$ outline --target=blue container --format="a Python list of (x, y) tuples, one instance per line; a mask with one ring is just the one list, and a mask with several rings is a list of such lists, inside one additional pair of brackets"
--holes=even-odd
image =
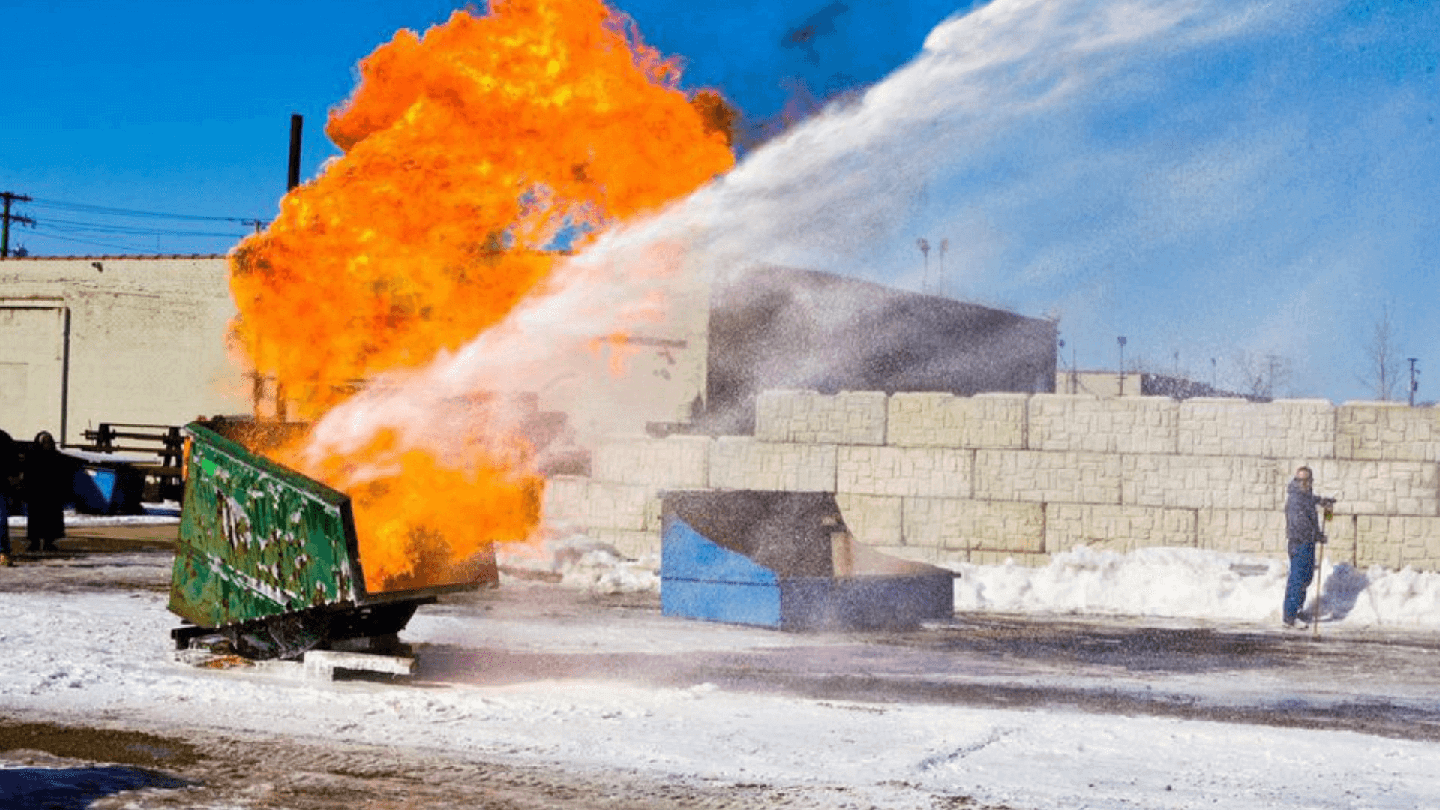
[(665, 615), (799, 631), (821, 630), (897, 629), (916, 626), (923, 621), (949, 619), (954, 613), (953, 571), (893, 558), (857, 543), (848, 531), (832, 494), (752, 491), (682, 491), (662, 494), (662, 611)]
[(139, 514), (143, 512), (142, 500), (144, 476), (132, 466), (124, 463), (103, 463), (87, 462), (76, 469), (72, 477), (73, 501), (77, 511), (85, 514), (104, 515), (124, 515)]

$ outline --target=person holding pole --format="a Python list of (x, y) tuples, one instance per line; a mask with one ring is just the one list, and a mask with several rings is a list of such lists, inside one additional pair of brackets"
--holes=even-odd
[(1300, 466), (1288, 487), (1285, 507), (1287, 548), (1290, 566), (1283, 606), (1283, 622), (1288, 627), (1303, 629), (1308, 627), (1308, 621), (1319, 619), (1319, 596), (1317, 592), (1316, 616), (1305, 616), (1301, 612), (1307, 589), (1314, 574), (1317, 544), (1327, 543), (1327, 538), (1322, 529), (1317, 507), (1331, 508), (1336, 499), (1316, 496), (1313, 492), (1313, 474), (1309, 466)]

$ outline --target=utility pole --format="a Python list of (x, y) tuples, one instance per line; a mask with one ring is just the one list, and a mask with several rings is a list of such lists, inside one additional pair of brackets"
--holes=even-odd
[(27, 224), (34, 228), (35, 223), (33, 219), (13, 213), (11, 211), (13, 202), (31, 202), (30, 197), (13, 193), (8, 192), (0, 192), (0, 199), (3, 199), (3, 214), (0, 214), (0, 221), (4, 221), (0, 226), (0, 259), (9, 258), (9, 241), (10, 225), (12, 221), (21, 224)]
[(1118, 375), (1119, 387), (1118, 396), (1124, 396), (1125, 377), (1124, 358), (1124, 350), (1127, 340), (1125, 336), (1118, 336), (1117, 341), (1119, 348), (1119, 377)]
[(1407, 358), (1409, 363), (1410, 371), (1409, 400), (1409, 406), (1414, 408), (1416, 393), (1418, 385), (1416, 364), (1419, 358)]

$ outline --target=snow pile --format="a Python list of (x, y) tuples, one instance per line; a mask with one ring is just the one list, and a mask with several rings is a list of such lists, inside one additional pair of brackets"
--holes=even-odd
[[(956, 609), (999, 612), (1147, 616), (1230, 622), (1277, 621), (1289, 566), (1287, 560), (1183, 548), (1155, 547), (1124, 553), (1081, 546), (1053, 556), (1047, 566), (1032, 568), (1009, 562), (998, 566), (957, 565)], [(1320, 615), (1347, 626), (1440, 627), (1440, 574), (1406, 569), (1395, 571), (1376, 566), (1364, 571), (1345, 563), (1325, 565)]]

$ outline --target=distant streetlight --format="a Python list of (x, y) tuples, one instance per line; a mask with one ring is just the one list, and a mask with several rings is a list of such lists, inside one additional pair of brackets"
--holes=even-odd
[(942, 238), (938, 248), (939, 266), (939, 271), (938, 288), (941, 295), (948, 294), (949, 284), (945, 273), (944, 258), (949, 246), (948, 238)]
[(1407, 358), (1410, 366), (1409, 406), (1414, 408), (1416, 394), (1418, 383), (1417, 376), (1419, 372), (1416, 368), (1417, 358)]
[[(1065, 340), (1061, 339), (1058, 342), (1058, 364), (1062, 371), (1064, 367), (1063, 358), (1063, 350), (1066, 344)], [(1070, 375), (1070, 393), (1073, 393), (1074, 383), (1074, 372), (1072, 368)]]
[[(1074, 394), (1078, 392), (1077, 367), (1075, 357), (1076, 348), (1072, 345), (1072, 362), (1068, 373), (1069, 383), (1069, 393)], [(1063, 349), (1067, 343), (1062, 339), (1058, 341), (1059, 350), (1059, 365), (1063, 370)]]
[(1119, 397), (1124, 395), (1125, 374), (1124, 359), (1124, 350), (1127, 340), (1125, 336), (1118, 336), (1117, 341), (1119, 348)]
[(924, 258), (924, 268), (922, 277), (921, 290), (922, 293), (927, 292), (928, 282), (928, 256), (931, 248), (929, 243), (924, 237), (917, 239), (917, 245)]

